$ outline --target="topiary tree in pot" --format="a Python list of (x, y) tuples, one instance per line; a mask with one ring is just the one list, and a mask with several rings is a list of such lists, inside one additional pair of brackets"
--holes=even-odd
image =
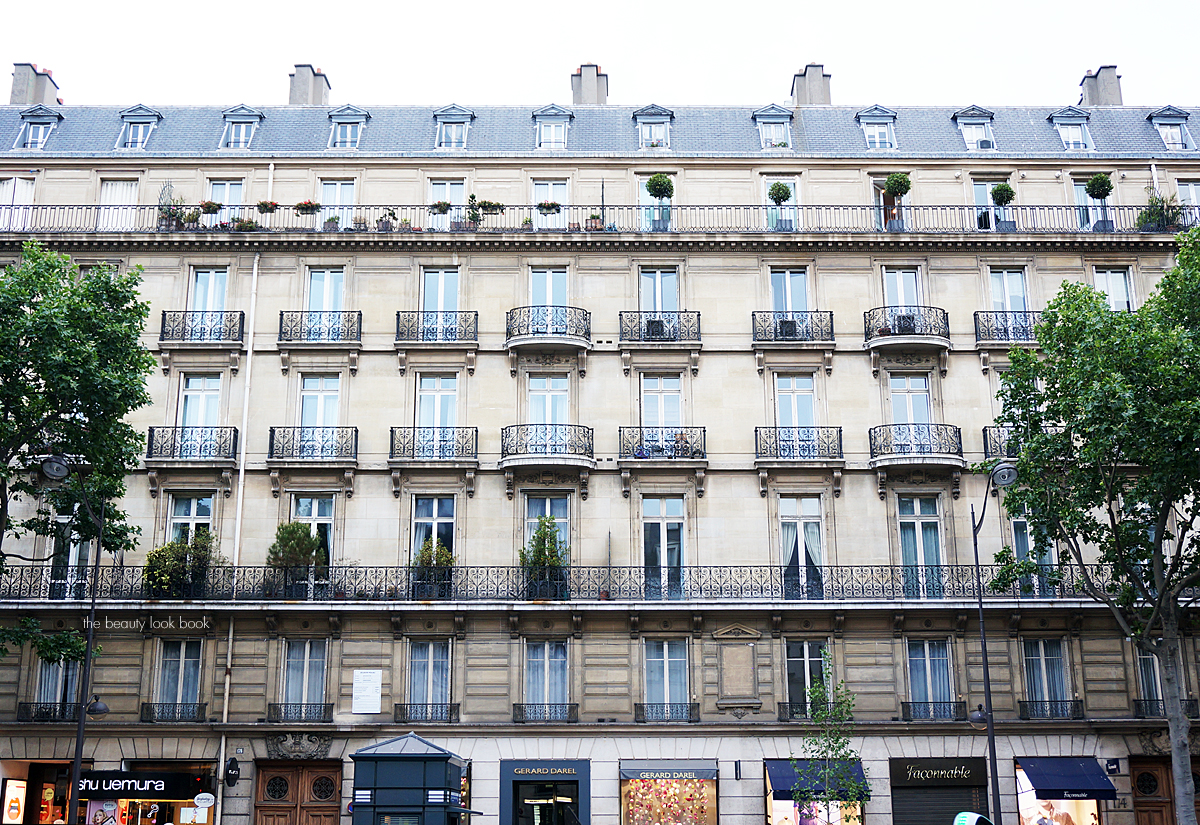
[(454, 557), (452, 551), (440, 540), (431, 535), (426, 537), (420, 547), (414, 554), (411, 567), (413, 599), (449, 599), (452, 595)]
[[(1001, 181), (991, 188), (991, 199), (994, 205), (1002, 210), (1015, 200), (1015, 190), (1006, 182)], [(996, 231), (1001, 232), (1016, 232), (1016, 220), (1005, 220), (1002, 212), (998, 212), (996, 218)]]
[(1085, 191), (1090, 198), (1100, 202), (1100, 208), (1101, 218), (1093, 223), (1092, 230), (1096, 232), (1113, 232), (1113, 221), (1108, 218), (1106, 200), (1113, 190), (1113, 185), (1109, 176), (1104, 173), (1097, 173), (1087, 180), (1085, 187)]
[(793, 188), (783, 181), (775, 181), (769, 188), (767, 193), (768, 199), (772, 201), (778, 209), (769, 211), (768, 220), (770, 228), (776, 231), (793, 231), (794, 223), (790, 218), (783, 218), (778, 208), (793, 198)]
[(277, 592), (281, 587), (288, 591), (285, 595), (294, 595), (295, 585), (290, 583), (299, 583), (299, 587), (306, 589), (310, 575), (318, 574), (315, 568), (319, 566), (327, 569), (329, 561), (326, 548), (320, 538), (313, 533), (309, 524), (302, 522), (289, 522), (278, 525), (274, 542), (268, 549), (266, 562), (268, 569), (268, 588)]
[(672, 199), (674, 192), (674, 186), (671, 177), (662, 173), (656, 173), (646, 180), (646, 192), (658, 202), (658, 206), (651, 209), (652, 217), (652, 231), (668, 231), (670, 224), (670, 207), (663, 202)]
[(570, 548), (560, 535), (555, 519), (550, 516), (540, 516), (527, 544), (519, 550), (519, 562), (524, 571), (526, 598), (532, 600), (543, 599), (565, 600), (569, 594), (569, 584), (566, 572)]
[(911, 189), (911, 181), (907, 173), (899, 172), (887, 175), (883, 189), (884, 193), (887, 197), (884, 203), (886, 227), (887, 231), (904, 231), (904, 224), (901, 212), (901, 200)]
[(204, 598), (210, 590), (208, 578), (209, 568), (222, 566), (227, 563), (216, 550), (216, 540), (208, 530), (202, 527), (194, 530), (189, 541), (179, 539), (149, 551), (143, 571), (143, 582), (147, 597), (152, 598)]

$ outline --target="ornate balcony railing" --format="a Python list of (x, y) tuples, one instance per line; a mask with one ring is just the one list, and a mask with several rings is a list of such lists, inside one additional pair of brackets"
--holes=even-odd
[(80, 710), (80, 703), (19, 702), (17, 710), (17, 722), (65, 723), (74, 723), (78, 721)]
[(279, 722), (299, 723), (303, 722), (316, 723), (331, 723), (333, 716), (333, 703), (268, 703), (267, 721), (272, 723)]
[(577, 703), (553, 704), (513, 704), (513, 723), (540, 722), (553, 722), (574, 723), (579, 721)]
[(619, 457), (631, 459), (706, 459), (706, 430), (702, 427), (620, 427), (619, 432)]
[(357, 458), (358, 442), (358, 427), (271, 427), (268, 459), (352, 460)]
[(157, 205), (104, 206), (74, 205), (0, 206), (0, 233), (146, 233), (311, 232), (323, 230), (323, 234), (364, 233), (384, 235), (437, 232), (594, 232), (751, 233), (790, 232), (804, 234), (880, 233), (886, 228), (909, 233), (972, 234), (1073, 234), (1100, 232), (1130, 233), (1148, 231), (1176, 232), (1197, 222), (1193, 207), (1177, 225), (1163, 226), (1139, 218), (1145, 207), (1105, 205), (1103, 220), (1091, 221), (1086, 210), (1067, 205), (1011, 205), (1000, 209), (966, 205), (905, 205), (890, 215), (873, 205), (806, 205), (782, 207), (755, 204), (660, 206), (628, 205), (563, 205), (551, 216), (542, 215), (536, 205), (507, 205), (503, 213), (487, 213), (462, 205), (449, 206), (444, 214), (431, 213), (429, 204), (324, 207), (311, 214), (297, 214), (293, 207), (281, 206), (274, 213), (261, 214), (255, 206), (224, 205), (216, 215), (200, 215), (196, 221), (186, 222), (182, 219), (199, 207), (185, 204), (163, 213)]
[(825, 342), (834, 340), (833, 323), (833, 313), (829, 311), (753, 311), (752, 316), (753, 342), (803, 342), (818, 341)]
[(506, 317), (506, 336), (507, 340), (527, 336), (539, 336), (573, 338), (586, 342), (590, 341), (590, 333), (591, 313), (581, 308), (565, 306), (526, 306), (508, 310)]
[(474, 342), (478, 340), (478, 311), (398, 311), (397, 317), (396, 342)]
[(761, 459), (788, 460), (806, 460), (839, 459), (843, 457), (842, 444), (842, 431), (840, 427), (755, 427), (756, 458)]
[(179, 459), (183, 460), (234, 459), (237, 454), (238, 430), (234, 427), (150, 427), (148, 433), (147, 459)]
[(426, 460), (467, 460), (477, 458), (478, 429), (474, 427), (392, 427), (391, 432), (391, 445), (389, 457), (393, 459)]
[(320, 343), (343, 342), (357, 342), (361, 340), (361, 319), (362, 315), (360, 311), (281, 311), (280, 316), (278, 340), (282, 342), (294, 343), (305, 342)]
[(994, 426), (983, 427), (984, 450), (985, 458), (1014, 458), (1019, 454), (1020, 448), (1015, 438), (1012, 437), (1012, 431), (1010, 427)]
[[(330, 601), (349, 600), (388, 602), (426, 601), (434, 584), (456, 601), (525, 601), (548, 600), (637, 602), (664, 600), (743, 602), (782, 601), (842, 601), (883, 602), (939, 599), (974, 601), (977, 597), (974, 565), (766, 566), (724, 566), (644, 567), (572, 566), (554, 568), (536, 576), (520, 566), (459, 566), (438, 569), (437, 581), (432, 583), (419, 567), (331, 566), (289, 568), (212, 566), (172, 585), (165, 593), (146, 583), (143, 566), (100, 567), (96, 596), (102, 601), (183, 600), (214, 602)], [(83, 602), (90, 592), (92, 570), (80, 570), (67, 582), (62, 571), (47, 565), (6, 565), (0, 576), (0, 602)], [(1089, 598), (1082, 575), (1073, 567), (1047, 569), (1046, 577), (1031, 576), (995, 591), (990, 584), (1001, 568), (987, 565), (982, 567), (985, 600), (1016, 600), (1036, 602)], [(1087, 572), (1102, 591), (1116, 593), (1121, 589), (1106, 566), (1090, 565)], [(1194, 588), (1183, 595), (1190, 600), (1200, 593)]]
[(1038, 719), (1063, 719), (1076, 720), (1084, 718), (1083, 705), (1082, 700), (1043, 700), (1039, 701), (1018, 701), (1018, 717), (1023, 720)]
[(974, 313), (975, 332), (977, 342), (1036, 342), (1035, 328), (1041, 321), (1041, 313), (1032, 311), (980, 311)]
[(522, 424), (501, 428), (501, 459), (505, 458), (526, 455), (560, 455), (593, 457), (593, 429), (588, 426), (560, 424)]
[(887, 306), (874, 308), (864, 312), (864, 334), (866, 342), (897, 336), (926, 336), (944, 338), (949, 338), (948, 314), (943, 308), (924, 306)]
[(953, 455), (962, 456), (961, 430), (957, 426), (942, 424), (890, 424), (874, 427), (869, 430), (870, 454), (872, 459), (890, 456), (917, 455)]
[(244, 311), (173, 311), (163, 310), (159, 338), (160, 342), (242, 342), (244, 334)]
[(207, 703), (142, 703), (140, 716), (141, 722), (207, 722)]
[(965, 721), (967, 717), (966, 702), (945, 701), (937, 702), (901, 702), (901, 719), (906, 722), (923, 720), (946, 721)]
[(651, 722), (700, 722), (699, 703), (634, 703), (634, 721), (638, 723)]
[(396, 724), (437, 722), (448, 723), (458, 723), (460, 716), (460, 705), (455, 703), (409, 704), (396, 703), (394, 707), (394, 720)]
[[(1165, 700), (1156, 700), (1134, 699), (1133, 704), (1135, 718), (1166, 718)], [(1184, 713), (1188, 718), (1193, 719), (1200, 717), (1200, 699), (1183, 699), (1183, 705)]]
[[(781, 722), (809, 719), (811, 715), (810, 710), (810, 704), (807, 702), (796, 702), (792, 703), (784, 702), (777, 703), (778, 709), (778, 720)], [(831, 703), (828, 707), (831, 713), (835, 711), (835, 706)]]
[(623, 311), (619, 313), (620, 341), (655, 343), (687, 343), (700, 341), (700, 313), (693, 311)]

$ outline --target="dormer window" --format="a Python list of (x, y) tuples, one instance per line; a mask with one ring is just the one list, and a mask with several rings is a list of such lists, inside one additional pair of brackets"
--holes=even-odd
[(368, 112), (357, 107), (347, 105), (333, 111), (329, 115), (332, 122), (329, 144), (329, 148), (354, 150), (358, 149), (360, 137), (365, 123), (370, 117)]
[(245, 106), (237, 106), (222, 113), (226, 123), (221, 142), (221, 148), (243, 150), (250, 148), (258, 123), (263, 117), (262, 113)]
[(862, 128), (868, 149), (897, 149), (894, 128), (894, 122), (896, 118), (896, 113), (882, 106), (873, 106), (856, 114), (856, 119)]
[(567, 137), (568, 127), (573, 115), (571, 111), (560, 106), (551, 104), (533, 113), (536, 125), (536, 145), (537, 149), (562, 150), (567, 149)]
[(1080, 123), (1076, 124), (1065, 124), (1059, 125), (1058, 130), (1065, 149), (1070, 150), (1087, 150), (1089, 147), (1086, 131), (1085, 124)]
[(62, 118), (60, 114), (41, 104), (21, 112), (22, 127), (13, 148), (33, 150), (42, 150), (54, 128)]
[(123, 121), (123, 125), (116, 145), (116, 149), (144, 150), (150, 135), (163, 116), (158, 112), (140, 104), (119, 113)]
[(1063, 143), (1064, 149), (1068, 151), (1087, 151), (1094, 148), (1088, 129), (1089, 114), (1084, 110), (1074, 107), (1068, 107), (1052, 114), (1048, 118), (1055, 126)]
[(474, 117), (473, 112), (455, 104), (433, 112), (438, 125), (436, 140), (436, 148), (453, 150), (466, 148), (467, 136), (469, 126)]
[(128, 149), (144, 149), (146, 142), (153, 127), (152, 123), (130, 123), (126, 125), (121, 148)]
[(977, 106), (971, 106), (953, 113), (952, 117), (959, 129), (968, 150), (975, 151), (990, 151), (995, 149), (995, 142), (991, 125), (995, 113)]
[(1167, 106), (1148, 115), (1147, 119), (1151, 121), (1158, 131), (1168, 151), (1190, 151), (1195, 150), (1196, 146), (1189, 132), (1186, 122), (1190, 113), (1172, 106)]
[(670, 148), (670, 125), (674, 115), (671, 111), (656, 105), (651, 105), (637, 111), (633, 115), (637, 125), (640, 149), (658, 149), (665, 150)]
[(26, 126), (25, 139), (22, 148), (42, 150), (53, 128), (53, 123), (31, 123)]
[(761, 148), (765, 150), (774, 149), (790, 149), (792, 144), (791, 140), (790, 125), (792, 118), (791, 111), (775, 104), (771, 105), (753, 112), (753, 116), (759, 131)]

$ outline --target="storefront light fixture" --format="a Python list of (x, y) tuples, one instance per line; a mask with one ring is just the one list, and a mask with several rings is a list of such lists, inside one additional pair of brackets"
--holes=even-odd
[(977, 708), (968, 715), (968, 723), (976, 730), (986, 730), (987, 726), (987, 716), (981, 703)]
[(86, 709), (86, 713), (89, 719), (93, 721), (97, 721), (109, 713), (110, 709), (108, 705), (100, 700), (99, 694), (93, 694), (92, 699)]

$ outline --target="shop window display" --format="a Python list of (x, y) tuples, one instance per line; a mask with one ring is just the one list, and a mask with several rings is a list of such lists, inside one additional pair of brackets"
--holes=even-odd
[(717, 825), (716, 779), (670, 778), (623, 779), (621, 788), (623, 817), (623, 825), (658, 825), (665, 822), (674, 825)]

